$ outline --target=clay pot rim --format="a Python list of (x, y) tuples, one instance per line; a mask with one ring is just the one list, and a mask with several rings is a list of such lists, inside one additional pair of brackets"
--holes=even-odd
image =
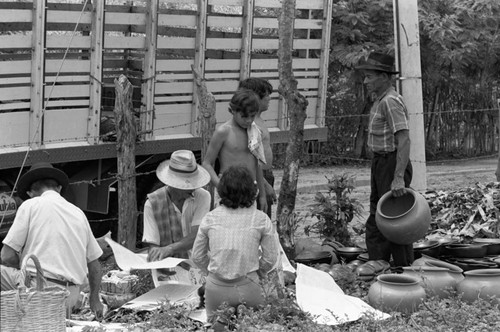
[(407, 214), (414, 208), (417, 203), (417, 197), (415, 193), (412, 189), (408, 188), (404, 188), (406, 189), (405, 195), (409, 194), (413, 196), (414, 200), (413, 205), (405, 212), (399, 215), (392, 216), (388, 216), (381, 211), (381, 207), (384, 202), (390, 197), (392, 196), (392, 192), (390, 191), (386, 192), (379, 200), (377, 204), (377, 213), (381, 216), (387, 219), (398, 219)]
[(432, 266), (420, 265), (418, 266), (409, 266), (403, 267), (403, 270), (411, 271), (416, 272), (448, 272), (449, 270), (448, 268), (442, 267)]
[[(387, 284), (396, 285), (415, 285), (419, 284), (419, 280), (416, 278), (412, 276), (405, 275), (399, 274), (382, 274), (378, 276), (377, 277), (377, 281)], [(395, 280), (383, 280), (387, 278), (392, 278)]]
[(478, 269), (466, 271), (465, 270), (464, 274), (470, 276), (499, 276), (500, 274), (500, 268), (487, 268), (485, 269)]
[(485, 245), (494, 244), (500, 244), (500, 238), (475, 238), (474, 240), (473, 238), (473, 243), (476, 244), (487, 244)]
[[(462, 273), (464, 272), (463, 269), (458, 266), (447, 262), (436, 260), (429, 260), (424, 263), (430, 266), (447, 268), (450, 272), (457, 272)], [(432, 264), (437, 263), (437, 265), (434, 265)]]

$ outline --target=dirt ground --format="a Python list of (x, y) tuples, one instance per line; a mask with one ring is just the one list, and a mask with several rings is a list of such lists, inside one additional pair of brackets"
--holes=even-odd
[[(364, 205), (364, 212), (362, 216), (353, 220), (352, 225), (362, 227), (368, 215), (369, 198), (370, 190), (369, 182), (370, 172), (369, 166), (362, 167), (358, 166), (352, 167), (325, 167), (303, 168), (299, 169), (299, 178), (297, 187), (296, 212), (303, 218), (303, 222), (299, 225), (296, 236), (299, 243), (305, 242), (304, 247), (310, 247), (318, 244), (322, 241), (316, 236), (306, 236), (303, 232), (303, 227), (312, 221), (308, 213), (317, 191), (325, 191), (327, 181), (325, 176), (347, 173), (356, 175), (357, 186), (350, 196), (357, 199)], [(497, 157), (427, 163), (426, 167), (427, 181), (427, 191), (452, 191), (474, 186), (477, 183), (488, 183), (496, 180), (495, 172), (497, 165)], [(274, 174), (276, 179), (275, 187), (278, 196), (283, 170), (275, 170)], [(358, 241), (362, 241), (362, 238), (354, 238)], [(299, 250), (302, 245), (297, 245)]]

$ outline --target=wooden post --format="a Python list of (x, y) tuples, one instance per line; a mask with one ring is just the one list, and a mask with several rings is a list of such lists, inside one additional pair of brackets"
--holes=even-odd
[(497, 101), (497, 106), (499, 114), (498, 125), (498, 133), (499, 137), (498, 152), (499, 154), (497, 168), (496, 173), (495, 171), (497, 181), (500, 181), (500, 98), (498, 98)]
[[(201, 152), (202, 161), (205, 157), (206, 153), (211, 137), (212, 138), (216, 125), (216, 119), (215, 115), (216, 111), (216, 103), (215, 98), (212, 93), (208, 90), (204, 79), (200, 73), (196, 70), (195, 66), (191, 66), (194, 77), (194, 80), (199, 108), (198, 134), (201, 138), (202, 143)], [(213, 207), (214, 187), (209, 183), (206, 188), (210, 193), (212, 198), (211, 207)]]
[(294, 231), (291, 227), (296, 226), (283, 220), (292, 220), (295, 207), (295, 203), (297, 192), (297, 185), (300, 161), (304, 139), (304, 124), (306, 117), (306, 110), (308, 102), (304, 96), (298, 92), (297, 88), (298, 84), (293, 74), (292, 62), (293, 36), (293, 32), (295, 17), (295, 0), (283, 0), (282, 9), (279, 16), (279, 35), (278, 66), (280, 82), (278, 91), (285, 99), (289, 115), (290, 127), (288, 144), (286, 150), (285, 165), (277, 206), (277, 225), (281, 243), (285, 252), (290, 259), (294, 258), (295, 252)]
[(413, 177), (411, 187), (418, 191), (424, 191), (427, 189), (425, 148), (425, 133), (423, 111), (423, 99), (422, 92), (421, 71), (418, 12), (417, 0), (394, 0), (394, 19), (396, 54), (396, 63), (400, 73), (400, 93), (403, 95), (409, 115), (410, 136), (411, 142), (410, 158), (413, 168)]
[(136, 197), (135, 160), (136, 123), (134, 117), (132, 98), (133, 88), (126, 76), (120, 75), (119, 79), (115, 79), (115, 90), (116, 94), (115, 103), (114, 114), (116, 122), (117, 142), (117, 161), (118, 193), (119, 217), (118, 226), (118, 242), (129, 249), (135, 249), (136, 241), (137, 202)]

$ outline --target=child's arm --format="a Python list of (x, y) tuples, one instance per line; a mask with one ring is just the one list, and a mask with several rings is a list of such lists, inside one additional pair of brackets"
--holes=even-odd
[(257, 159), (256, 162), (256, 172), (257, 172), (256, 176), (257, 184), (259, 191), (259, 198), (258, 196), (260, 210), (266, 213), (267, 213), (267, 202), (266, 189), (266, 185), (265, 187), (266, 182), (263, 176), (263, 171), (261, 166), (259, 166)]
[(209, 173), (211, 178), (211, 182), (216, 188), (219, 182), (219, 177), (216, 173), (214, 169), (215, 162), (219, 154), (223, 144), (227, 135), (225, 129), (224, 131), (222, 127), (217, 128), (212, 137), (208, 146), (202, 165)]

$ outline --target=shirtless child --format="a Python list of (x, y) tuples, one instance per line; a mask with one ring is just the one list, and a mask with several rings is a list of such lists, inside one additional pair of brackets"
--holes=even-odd
[(266, 80), (261, 78), (251, 77), (241, 81), (239, 84), (238, 89), (247, 89), (251, 90), (257, 94), (259, 98), (260, 107), (254, 121), (261, 131), (262, 135), (262, 141), (266, 160), (266, 164), (262, 164), (265, 190), (266, 190), (267, 204), (267, 211), (265, 211), (271, 219), (272, 217), (272, 205), (276, 200), (276, 194), (274, 188), (274, 176), (272, 171), (273, 159), (273, 154), (270, 142), (270, 134), (261, 115), (264, 112), (268, 110), (269, 106), (270, 96), (273, 91), (273, 86)]
[(259, 110), (259, 98), (253, 91), (245, 89), (239, 89), (233, 96), (229, 105), (229, 111), (232, 115), (232, 118), (217, 128), (210, 142), (202, 165), (209, 173), (211, 177), (211, 183), (216, 187), (218, 186), (219, 178), (214, 169), (215, 162), (217, 158), (219, 159), (221, 175), (227, 169), (234, 165), (245, 165), (250, 171), (259, 188), (259, 195), (258, 200), (259, 206), (262, 211), (267, 211), (266, 193), (265, 190), (262, 169), (259, 165), (259, 161), (249, 149), (249, 139), (247, 131), (252, 125)]

